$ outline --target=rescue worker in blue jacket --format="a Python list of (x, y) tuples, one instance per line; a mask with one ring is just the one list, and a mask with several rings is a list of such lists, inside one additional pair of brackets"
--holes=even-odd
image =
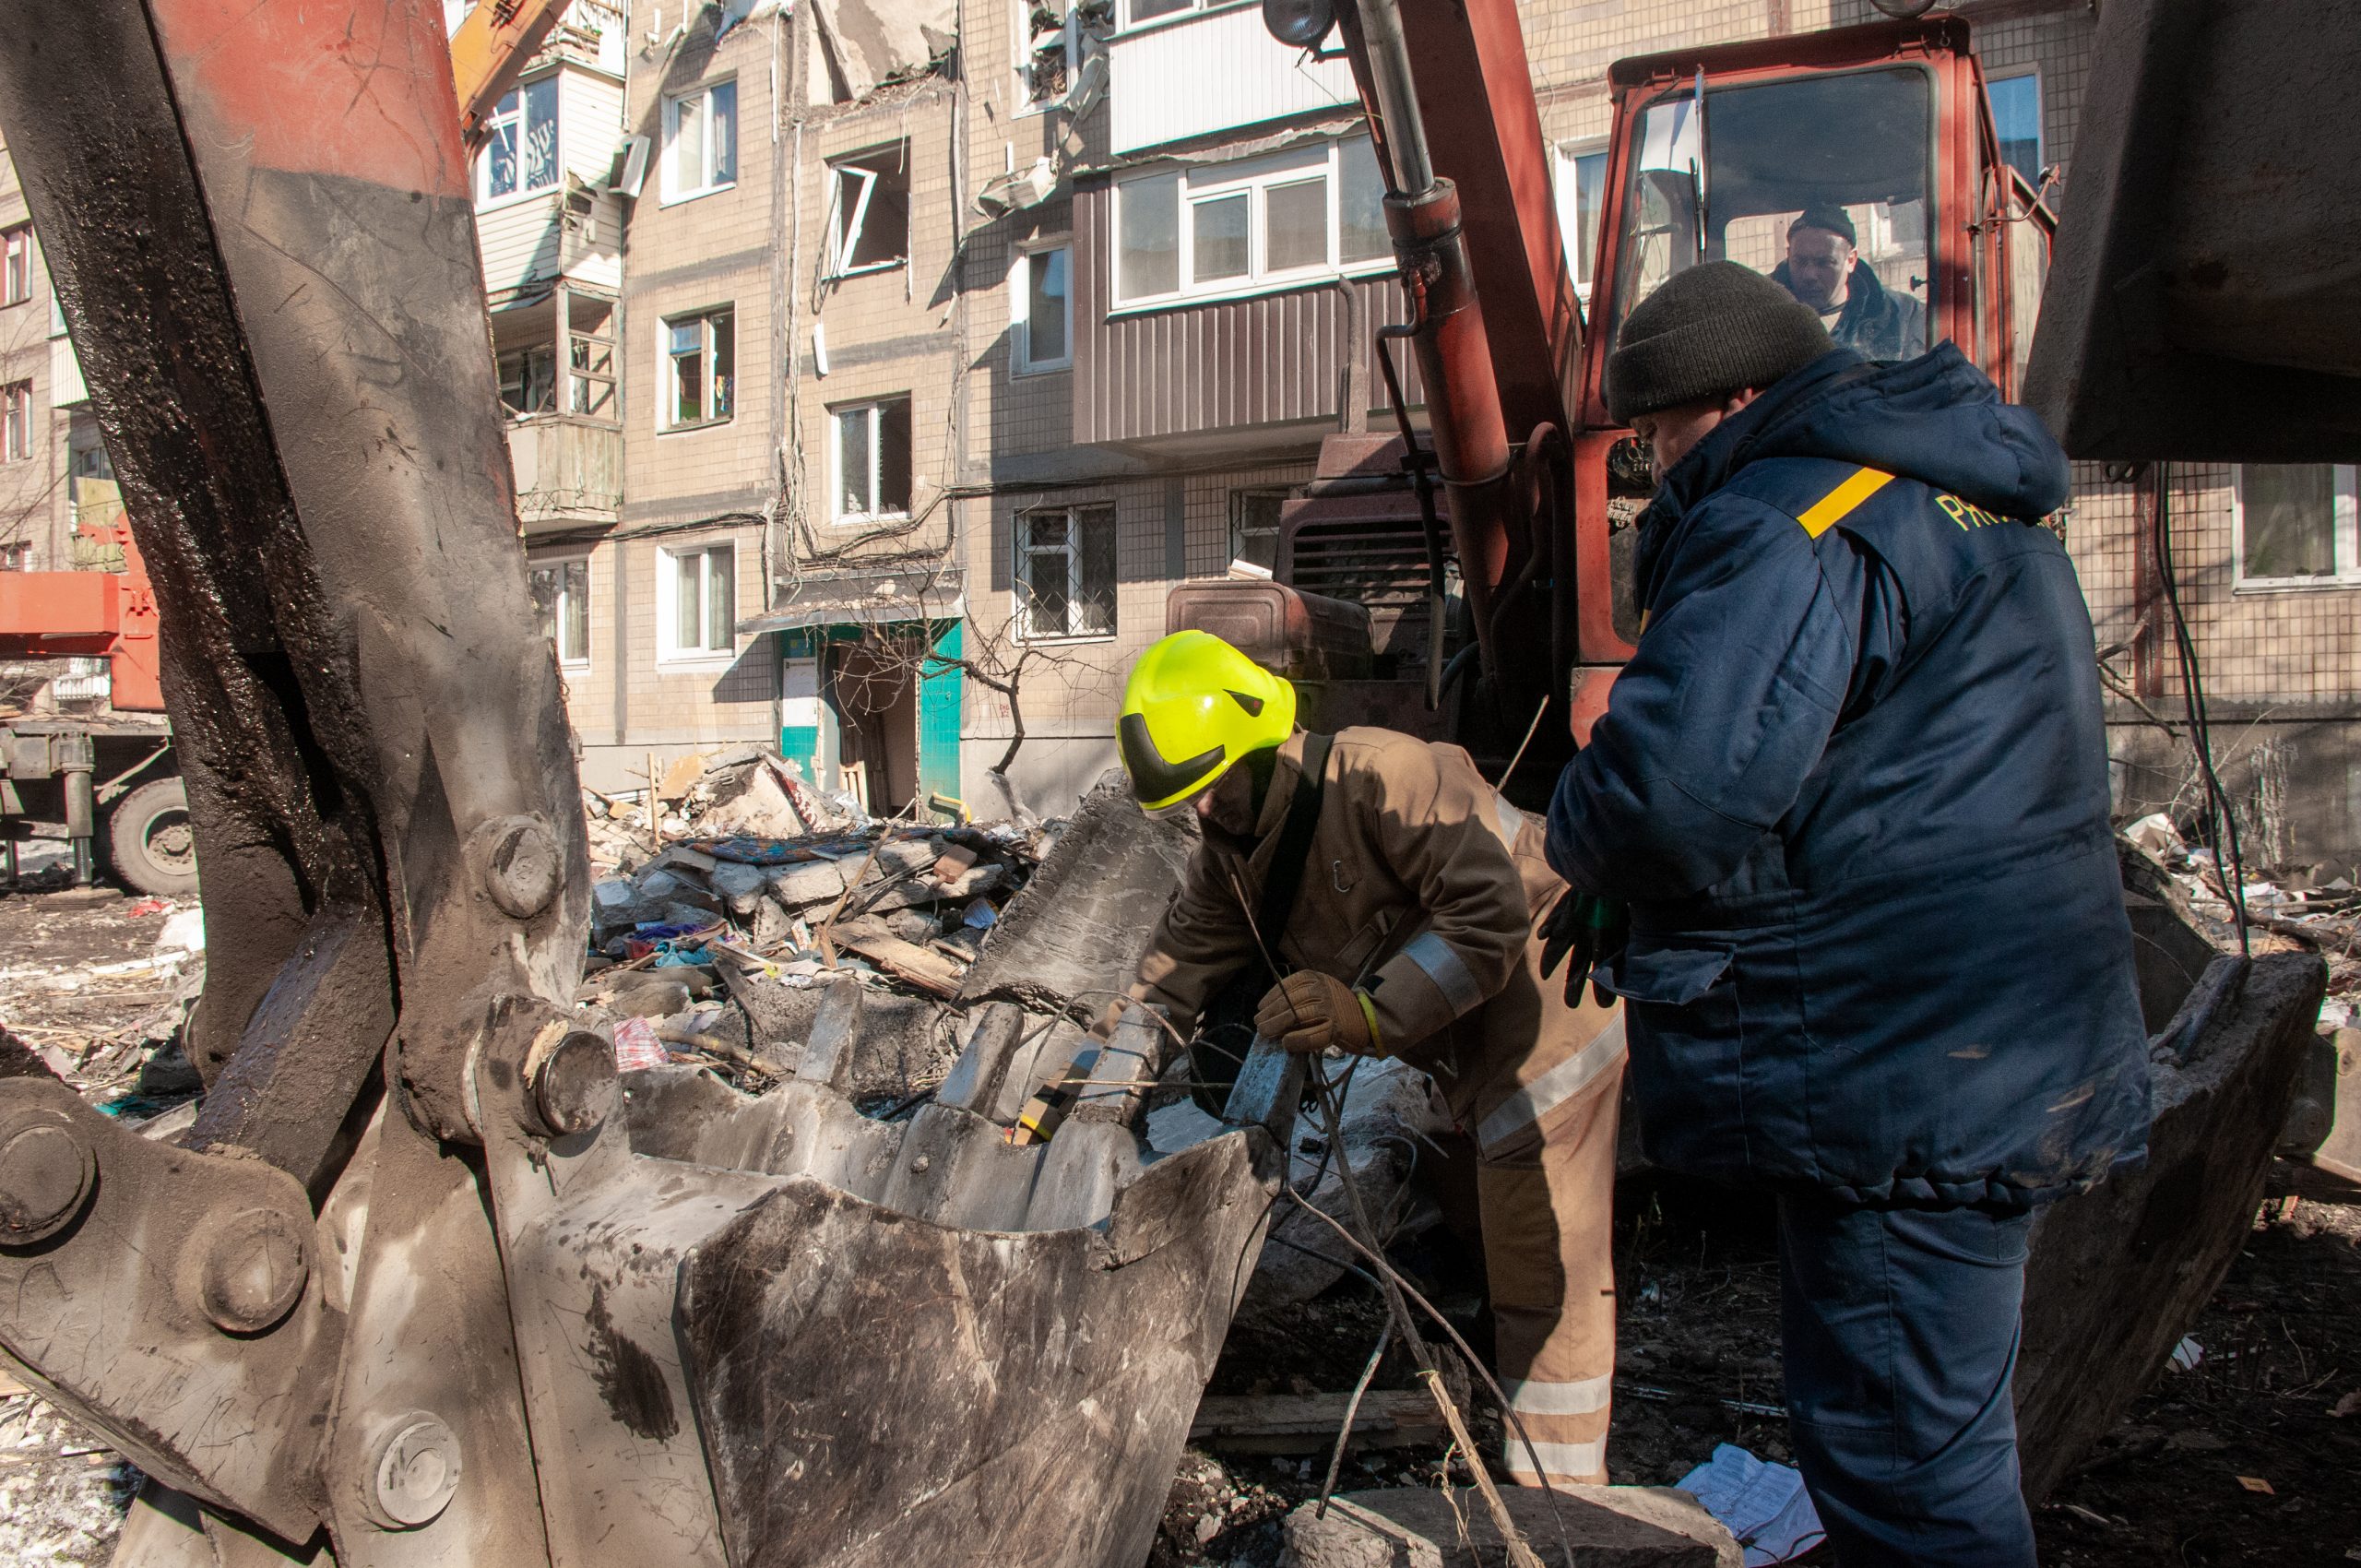
[(1891, 1564), (2030, 1568), (2035, 1550), (2018, 1481), (2011, 1393), (2029, 1214), (2142, 1153), (2150, 1112), (2145, 1050), (2114, 847), (2092, 625), (2068, 553), (2040, 521), (2068, 496), (2068, 461), (2034, 414), (2011, 405), (1949, 343), (1901, 365), (1869, 366), (1770, 278), (1719, 261), (1679, 272), (1630, 311), (1605, 374), (1608, 409), (1651, 445), (1658, 492), (1637, 526), (1637, 587), (1643, 630), (1590, 741), (1558, 781), (1546, 849), (1572, 889), (1552, 924), (1584, 978), (1626, 999), (1631, 1075), (1646, 1151), (1665, 1167), (1775, 1190), (1780, 1218), (1786, 1392), (1798, 1465), (1845, 1568)]

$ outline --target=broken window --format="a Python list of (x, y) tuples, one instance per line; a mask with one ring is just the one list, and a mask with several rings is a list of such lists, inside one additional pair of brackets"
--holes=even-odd
[(829, 164), (832, 189), (830, 227), (831, 271), (837, 276), (899, 264), (908, 258), (909, 229), (909, 188), (908, 142)]
[(1243, 564), (1267, 576), (1275, 570), (1281, 508), (1290, 493), (1286, 488), (1238, 490), (1230, 492), (1230, 557), (1233, 566)]
[(734, 399), (734, 313), (729, 306), (668, 320), (664, 323), (669, 386), (665, 408), (667, 428), (678, 429), (727, 421), (731, 417)]
[(536, 345), (502, 355), (498, 361), (503, 403), (513, 417), (551, 411), (554, 407), (554, 352), (552, 345)]
[(69, 524), (77, 527), (86, 520), (109, 521), (120, 517), (120, 494), (109, 455), (94, 422), (85, 413), (72, 417), (67, 434), (68, 507)]
[(5, 251), (5, 260), (0, 260), (0, 305), (23, 303), (30, 299), (31, 289), (31, 229), (30, 224), (18, 224), (0, 232), (0, 251)]
[(1118, 299), (1127, 303), (1171, 295), (1237, 294), (1259, 284), (1291, 285), (1391, 259), (1382, 214), (1383, 184), (1369, 137), (1356, 137), (1299, 147), (1270, 157), (1150, 174), (1123, 182), (1116, 187)]
[(664, 196), (667, 202), (697, 196), (734, 184), (737, 122), (735, 81), (716, 82), (664, 100), (662, 130), (664, 141)]
[(659, 550), (659, 563), (670, 583), (659, 584), (659, 614), (662, 654), (673, 658), (698, 658), (734, 653), (736, 600), (733, 543)]
[(588, 662), (588, 560), (584, 557), (534, 561), (528, 566), (528, 584), (540, 630), (551, 642), (562, 664), (579, 665)]
[(2019, 172), (2036, 191), (2041, 185), (2042, 128), (2039, 79), (2035, 74), (2028, 73), (1989, 81), (1987, 90), (2002, 160)]
[(2240, 588), (2319, 586), (2361, 578), (2361, 540), (2357, 540), (2356, 469), (2350, 465), (2245, 465), (2237, 468), (2233, 505)]
[(553, 75), (510, 90), (484, 121), (485, 144), (478, 160), (478, 201), (496, 201), (520, 194), (552, 188), (559, 180), (558, 116), (558, 81)]
[(31, 457), (31, 422), (32, 383), (24, 380), (0, 388), (0, 460), (16, 462)]
[(1112, 507), (1045, 509), (1018, 515), (1015, 519), (1014, 560), (1018, 630), (1026, 638), (1112, 636), (1117, 627), (1116, 517)]
[(833, 440), (832, 464), (835, 475), (835, 520), (840, 524), (858, 524), (873, 518), (908, 517), (911, 496), (911, 417), (909, 398), (904, 397), (832, 409)]
[(1009, 285), (1012, 317), (1012, 368), (1019, 374), (1062, 368), (1071, 363), (1072, 302), (1071, 297), (1071, 247), (1062, 246), (1020, 254)]

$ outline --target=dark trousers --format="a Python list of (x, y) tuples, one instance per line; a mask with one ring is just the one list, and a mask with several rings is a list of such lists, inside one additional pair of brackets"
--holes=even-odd
[(2011, 1382), (2017, 1354), (2028, 1215), (1981, 1210), (1870, 1210), (1790, 1194), (1780, 1200), (1784, 1354), (1786, 1399), (1797, 1463), (1842, 1568), (2034, 1568), (2035, 1557), (2029, 1516), (2020, 1489)]

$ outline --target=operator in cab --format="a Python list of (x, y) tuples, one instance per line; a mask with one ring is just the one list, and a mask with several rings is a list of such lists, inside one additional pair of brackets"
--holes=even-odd
[(1823, 206), (1806, 210), (1788, 226), (1786, 257), (1770, 275), (1819, 316), (1834, 343), (1872, 361), (1895, 361), (1917, 356), (1926, 350), (1926, 314), (1921, 302), (1884, 287), (1873, 269), (1860, 263), (1855, 223), (1842, 207)]
[(1495, 1322), (1497, 1370), (1518, 1419), (1507, 1431), (1506, 1468), (1524, 1484), (1602, 1483), (1616, 1346), (1611, 1233), (1615, 1147), (1625, 1051), (1619, 1008), (1566, 999), (1540, 979), (1535, 921), (1564, 891), (1545, 860), (1542, 825), (1496, 794), (1464, 750), (1372, 727), (1311, 734), (1296, 728), (1296, 690), (1209, 633), (1184, 630), (1149, 647), (1129, 674), (1118, 728), (1120, 753), (1139, 804), (1151, 814), (1194, 814), (1203, 833), (1141, 961), (1132, 996), (1161, 1006), (1187, 1039), (1218, 992), (1243, 975), (1260, 993), (1255, 1032), (1291, 1050), (1341, 1059), (1394, 1057), (1430, 1075), (1477, 1149), (1480, 1225)]
[(1548, 818), (1548, 858), (1573, 892), (1548, 924), (1574, 952), (1568, 984), (1590, 979), (1624, 1000), (1641, 1145), (1661, 1166), (1773, 1194), (1779, 1219), (1786, 1396), (1797, 1462), (1840, 1562), (1849, 1564), (2033, 1568), (2035, 1548), (2021, 1491), (2011, 1397), (2028, 1228), (2036, 1206), (2087, 1189), (2143, 1151), (2151, 1111), (2146, 1051), (2114, 842), (2092, 624), (2066, 549), (2041, 521), (2068, 497), (2068, 460), (2035, 414), (2010, 405), (1953, 345), (1891, 367), (1868, 364), (1770, 278), (1714, 261), (1679, 273), (1631, 310), (1605, 372), (1607, 405), (1650, 446), (1658, 490), (1635, 527), (1640, 638), (1589, 741), (1560, 778)]

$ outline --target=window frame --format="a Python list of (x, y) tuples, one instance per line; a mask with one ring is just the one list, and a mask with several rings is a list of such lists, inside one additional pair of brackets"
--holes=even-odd
[(0, 307), (30, 303), (32, 295), (32, 224), (28, 220), (0, 228)]
[(1235, 8), (1229, 0), (1182, 0), (1180, 5), (1158, 15), (1143, 19), (1134, 16), (1134, 0), (1119, 0), (1119, 26), (1115, 37), (1128, 36), (1137, 31), (1172, 25), (1218, 10)]
[(1596, 260), (1596, 245), (1585, 248), (1582, 243), (1578, 166), (1584, 160), (1599, 159), (1598, 196), (1595, 221), (1603, 238), (1608, 194), (1606, 184), (1612, 137), (1572, 138), (1553, 148), (1553, 196), (1569, 279), (1586, 311), (1596, 279), (1591, 273)]
[(568, 653), (564, 646), (564, 629), (566, 622), (564, 595), (568, 591), (561, 576), (559, 599), (550, 639), (561, 670), (586, 671), (593, 660), (593, 637), (590, 616), (591, 579), (591, 555), (586, 551), (528, 558), (528, 589), (532, 574), (542, 570), (562, 569), (578, 564), (581, 568), (583, 606), (583, 647), (576, 653)]
[(0, 462), (11, 463), (30, 460), (33, 455), (32, 406), (33, 381), (27, 379), (0, 386)]
[[(833, 279), (864, 276), (909, 266), (911, 241), (909, 194), (912, 175), (910, 143), (906, 139), (825, 160), (830, 182), (826, 218), (828, 277)], [(888, 171), (869, 164), (891, 156), (896, 158), (904, 193), (904, 226), (899, 255), (884, 260), (848, 266), (846, 255), (859, 249), (878, 183)], [(848, 174), (861, 177), (861, 189), (848, 220), (841, 222), (844, 182)]]
[[(856, 528), (908, 520), (915, 499), (916, 432), (914, 400), (908, 392), (827, 405), (828, 431), (829, 519), (831, 527)], [(884, 488), (884, 411), (896, 404), (910, 409), (910, 474), (905, 477), (905, 489), (913, 493), (900, 509), (884, 509), (881, 505)], [(864, 412), (868, 415), (869, 481), (867, 492), (872, 509), (860, 512), (844, 512), (836, 509), (844, 493), (843, 417)]]
[[(552, 70), (516, 83), (484, 119), (484, 145), (474, 156), (471, 187), (476, 210), (480, 213), (499, 210), (563, 190), (565, 173), (565, 119), (561, 72)], [(551, 88), (553, 131), (548, 181), (537, 186), (526, 181), (523, 164), (523, 143), (529, 127), (525, 95), (529, 89), (546, 83)], [(518, 129), (518, 186), (515, 191), (496, 196), (490, 194), (491, 140), (493, 128), (503, 117), (502, 107), (513, 97), (517, 104), (514, 113)]]
[(2247, 575), (2242, 464), (2233, 464), (2230, 476), (2232, 590), (2234, 594), (2333, 591), (2361, 588), (2361, 464), (2291, 465), (2331, 468), (2331, 573), (2318, 576), (2266, 577)]
[[(1072, 237), (1062, 235), (1029, 243), (1018, 250), (1010, 274), (1009, 297), (1011, 333), (1010, 372), (1013, 376), (1026, 376), (1070, 370), (1074, 363), (1074, 265)], [(1063, 300), (1063, 353), (1051, 359), (1035, 359), (1032, 354), (1031, 267), (1035, 260), (1062, 253), (1065, 255), (1067, 278)]]
[(1987, 75), (1984, 79), (1987, 113), (1991, 116), (1996, 148), (2000, 150), (2000, 162), (2004, 168), (2014, 168), (2005, 158), (2006, 138), (2002, 136), (1998, 108), (1992, 98), (1992, 89), (2004, 83), (2030, 79), (2034, 85), (2035, 171), (2027, 179), (2027, 183), (2037, 190), (2040, 186), (2040, 171), (2047, 166), (2048, 150), (2046, 120), (2046, 96), (2042, 75), (2037, 64), (2020, 67), (2010, 67), (1996, 75)]
[[(1258, 297), (1347, 279), (1382, 276), (1398, 266), (1389, 244), (1373, 256), (1347, 260), (1342, 257), (1345, 148), (1358, 137), (1347, 134), (1324, 137), (1325, 164), (1275, 167), (1225, 176), (1219, 171), (1240, 164), (1275, 164), (1311, 143), (1220, 164), (1157, 166), (1114, 183), (1109, 225), (1111, 304), (1106, 313), (1109, 318), (1197, 304)], [(1122, 296), (1123, 204), (1134, 187), (1176, 176), (1177, 285), (1172, 291), (1133, 297)], [(1273, 189), (1316, 179), (1326, 180), (1327, 259), (1322, 263), (1278, 269), (1268, 268), (1268, 193)], [(1247, 274), (1201, 285), (1197, 282), (1192, 207), (1242, 194), (1248, 195)]]
[(1248, 561), (1243, 548), (1247, 534), (1265, 531), (1248, 529), (1244, 517), (1250, 499), (1276, 500), (1281, 505), (1296, 496), (1299, 486), (1282, 485), (1252, 485), (1233, 487), (1228, 492), (1228, 552), (1224, 571), (1235, 572), (1241, 566), (1268, 576), (1274, 575), (1284, 526), (1275, 517), (1268, 531), (1272, 541), (1273, 564), (1268, 567)]
[[(657, 365), (659, 381), (655, 410), (658, 434), (671, 434), (707, 429), (733, 422), (735, 415), (735, 302), (725, 302), (661, 315), (658, 319)], [(677, 406), (672, 333), (677, 327), (697, 323), (704, 328), (701, 351), (704, 390), (702, 417), (692, 421), (674, 421)], [(725, 410), (717, 413), (716, 340), (711, 323), (726, 315), (731, 322), (730, 387)]]
[[(1035, 645), (1113, 641), (1120, 634), (1120, 512), (1111, 500), (1018, 508), (1011, 515), (1011, 632), (1016, 642)], [(1030, 626), (1031, 563), (1036, 553), (1027, 531), (1036, 520), (1062, 517), (1066, 521), (1066, 631), (1036, 633)], [(1084, 559), (1079, 524), (1085, 518), (1101, 519), (1110, 533), (1109, 573), (1106, 600), (1107, 624), (1103, 629), (1074, 630), (1076, 609), (1085, 602)]]
[[(693, 543), (658, 546), (657, 623), (656, 664), (660, 668), (716, 668), (733, 664), (738, 657), (737, 540), (707, 538)], [(712, 647), (703, 640), (712, 622), (712, 571), (707, 564), (712, 556), (726, 552), (731, 556), (731, 602), (730, 606), (730, 635), (727, 646)], [(680, 575), (690, 561), (695, 562), (699, 579), (697, 644), (682, 642), (677, 602)]]
[[(669, 207), (733, 188), (737, 185), (739, 109), (737, 93), (738, 78), (733, 73), (662, 97), (659, 113), (659, 207)], [(701, 133), (704, 144), (701, 167), (706, 182), (692, 187), (676, 187), (674, 155), (681, 104), (693, 98), (704, 101)], [(711, 178), (716, 165), (714, 152), (712, 95), (724, 87), (731, 91), (730, 178), (718, 182)]]

